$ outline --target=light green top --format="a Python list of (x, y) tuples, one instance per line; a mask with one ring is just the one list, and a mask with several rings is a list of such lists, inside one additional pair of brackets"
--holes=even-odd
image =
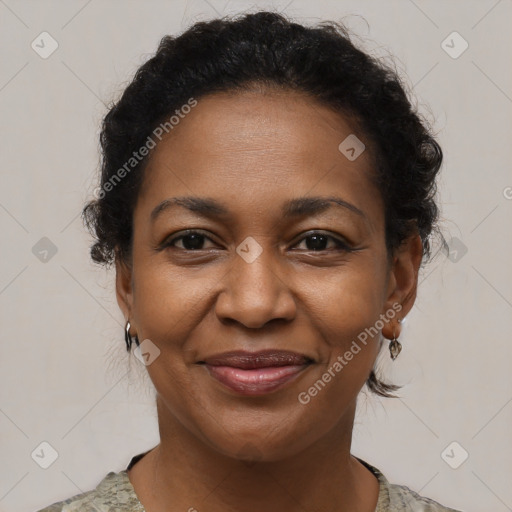
[[(37, 512), (145, 512), (144, 508), (138, 499), (134, 489), (129, 479), (127, 471), (141, 458), (148, 452), (144, 452), (133, 457), (125, 470), (118, 472), (109, 472), (94, 489), (74, 496), (41, 509)], [(428, 498), (421, 496), (407, 487), (390, 483), (378, 469), (357, 457), (355, 457), (376, 476), (379, 482), (379, 493), (377, 505), (375, 512), (461, 512), (454, 509), (446, 507)]]

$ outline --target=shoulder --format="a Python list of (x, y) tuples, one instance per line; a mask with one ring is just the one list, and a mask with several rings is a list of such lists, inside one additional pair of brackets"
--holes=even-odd
[(404, 485), (391, 484), (379, 469), (360, 458), (356, 457), (359, 461), (371, 471), (375, 475), (379, 482), (379, 493), (377, 505), (375, 512), (462, 512), (452, 508), (446, 507), (431, 499), (420, 495), (416, 492)]
[(124, 511), (137, 512), (144, 512), (144, 509), (137, 498), (127, 474), (126, 470), (119, 472), (109, 472), (101, 481), (95, 489), (75, 495), (67, 499), (50, 505), (36, 512), (120, 512)]
[(389, 510), (418, 512), (460, 512), (460, 511), (444, 506), (437, 502), (429, 498), (420, 495), (406, 486), (388, 483), (387, 488), (389, 496), (389, 501), (390, 505)]

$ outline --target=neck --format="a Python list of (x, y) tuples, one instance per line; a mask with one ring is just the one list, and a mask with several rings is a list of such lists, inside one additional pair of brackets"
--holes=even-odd
[(259, 460), (257, 446), (245, 445), (243, 460), (227, 456), (209, 446), (187, 430), (157, 398), (161, 443), (138, 462), (130, 472), (130, 478), (139, 497), (147, 512), (169, 509), (168, 504), (173, 503), (173, 510), (181, 510), (218, 512), (239, 511), (253, 512), (264, 510), (271, 512), (286, 510), (375, 511), (378, 492), (378, 480), (350, 454), (351, 436), (355, 410), (355, 400), (344, 418), (325, 436), (305, 449), (283, 459), (272, 461)]

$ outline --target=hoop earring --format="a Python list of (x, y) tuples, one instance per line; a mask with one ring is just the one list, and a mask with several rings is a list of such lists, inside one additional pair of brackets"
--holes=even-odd
[(128, 353), (130, 350), (133, 342), (134, 340), (137, 346), (139, 346), (140, 345), (139, 340), (137, 335), (136, 334), (133, 338), (129, 333), (131, 325), (129, 321), (127, 321), (125, 328), (125, 341)]
[[(389, 346), (390, 356), (393, 361), (397, 358), (402, 349), (402, 345), (401, 344), (398, 340), (394, 330), (393, 335), (393, 339), (390, 341)], [(398, 320), (399, 322), (400, 324), (400, 320)]]

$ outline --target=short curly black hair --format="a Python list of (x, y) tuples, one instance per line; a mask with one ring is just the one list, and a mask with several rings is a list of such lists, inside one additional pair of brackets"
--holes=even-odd
[[(85, 205), (82, 214), (85, 224), (95, 238), (90, 254), (94, 262), (109, 265), (117, 258), (129, 263), (131, 259), (133, 213), (149, 156), (141, 157), (137, 151), (147, 146), (157, 128), (191, 101), (211, 93), (248, 90), (254, 85), (300, 91), (356, 121), (371, 146), (375, 164), (375, 180), (381, 192), (385, 207), (386, 242), (389, 254), (414, 232), (421, 236), (425, 257), (430, 254), (429, 236), (436, 228), (438, 210), (435, 200), (436, 186), (435, 179), (442, 163), (442, 152), (426, 123), (412, 106), (398, 73), (393, 69), (355, 46), (347, 29), (341, 23), (323, 22), (315, 27), (307, 27), (291, 21), (280, 13), (261, 11), (254, 13), (197, 23), (177, 37), (168, 35), (162, 38), (156, 53), (139, 68), (131, 82), (104, 118), (100, 138), (102, 153), (100, 194)], [(401, 387), (379, 381), (372, 369), (367, 382), (370, 391), (382, 396), (393, 397), (389, 392)]]

